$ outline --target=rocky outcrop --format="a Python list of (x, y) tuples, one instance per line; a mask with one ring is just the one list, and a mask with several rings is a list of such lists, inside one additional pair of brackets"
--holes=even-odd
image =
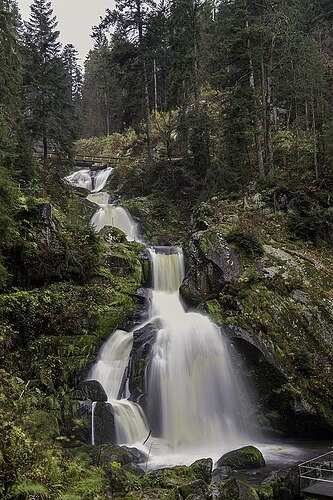
[(221, 233), (208, 230), (206, 231), (199, 231), (193, 234), (185, 249), (187, 274), (180, 290), (182, 296), (189, 305), (197, 305), (204, 300), (218, 295), (225, 285), (239, 278), (241, 269), (239, 261), (234, 251), (226, 242)]
[(141, 405), (145, 412), (148, 410), (145, 396), (146, 394), (145, 380), (146, 370), (149, 362), (151, 350), (157, 334), (157, 329), (154, 323), (149, 323), (141, 328), (133, 332), (133, 346), (130, 361), (130, 373), (129, 386), (131, 394), (131, 399)]

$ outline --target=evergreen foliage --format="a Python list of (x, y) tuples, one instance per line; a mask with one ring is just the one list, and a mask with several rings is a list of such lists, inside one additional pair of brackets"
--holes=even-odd
[(53, 150), (59, 152), (70, 154), (72, 142), (74, 138), (74, 128), (72, 106), (72, 83), (66, 74), (66, 67), (61, 58), (59, 37), (59, 33), (56, 29), (57, 23), (51, 7), (51, 3), (44, 0), (36, 0), (31, 6), (31, 18), (26, 24), (23, 38), (24, 42), (24, 97), (26, 120), (26, 124), (36, 148), (43, 151), (44, 159), (46, 160), (48, 152)]
[[(283, 262), (267, 256), (264, 245), (282, 231), (280, 242), (290, 239), (290, 265), (302, 255), (310, 266), (333, 240), (333, 96), (333, 8), (330, 0), (225, 0), (201, 2), (197, 0), (172, 0), (158, 3), (151, 0), (117, 0), (114, 11), (109, 10), (93, 30), (95, 45), (88, 55), (83, 77), (74, 45), (68, 44), (62, 50), (50, 1), (33, 0), (30, 19), (23, 27), (15, 0), (0, 0), (0, 379), (0, 498), (76, 499), (133, 498), (163, 480), (152, 473), (140, 482), (121, 468), (116, 460), (101, 467), (87, 454), (79, 458), (62, 444), (76, 445), (84, 424), (76, 416), (78, 379), (94, 358), (100, 343), (118, 326), (124, 324), (135, 301), (132, 295), (143, 282), (139, 245), (124, 243), (124, 236), (115, 230), (107, 252), (102, 238), (86, 227), (92, 208), (84, 208), (83, 198), (76, 199), (60, 181), (69, 168), (75, 136), (77, 153), (119, 157), (119, 167), (112, 177), (119, 193), (136, 198), (124, 202), (143, 219), (154, 243), (180, 243), (187, 238), (191, 218), (191, 232), (204, 231), (210, 226), (221, 232), (243, 261), (242, 279), (228, 285), (209, 305), (222, 320), (264, 333), (265, 341), (275, 340), (278, 355), (301, 388), (310, 393), (320, 416), (331, 407), (331, 393), (324, 380), (331, 375), (330, 355), (318, 341), (322, 318), (327, 328), (333, 323), (319, 296), (323, 289), (327, 305), (333, 292), (324, 264), (307, 282), (320, 318), (315, 326), (304, 312), (306, 303), (290, 305), (301, 289), (298, 269), (274, 275)], [(282, 323), (292, 339), (297, 322), (308, 353), (280, 332)], [(68, 162), (50, 161), (48, 152), (57, 152)], [(324, 353), (320, 375), (315, 373), (321, 348)], [(268, 314), (275, 299), (281, 317)], [(33, 160), (33, 151), (42, 151), (44, 161)], [(308, 249), (314, 249), (315, 260), (308, 259)], [(263, 276), (266, 258), (271, 264)], [(173, 489), (165, 495), (181, 494)]]

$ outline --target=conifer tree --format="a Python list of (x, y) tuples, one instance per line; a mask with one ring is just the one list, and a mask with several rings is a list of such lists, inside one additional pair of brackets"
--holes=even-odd
[(62, 52), (62, 58), (65, 68), (70, 87), (70, 92), (72, 101), (76, 101), (81, 97), (82, 79), (83, 81), (82, 71), (78, 62), (79, 60), (78, 52), (75, 48), (73, 44), (66, 44)]
[(116, 7), (113, 11), (107, 10), (107, 15), (100, 25), (101, 29), (107, 29), (111, 26), (116, 26), (116, 32), (121, 36), (123, 36), (135, 42), (138, 50), (138, 58), (140, 63), (141, 69), (143, 87), (142, 91), (143, 97), (143, 106), (145, 110), (146, 133), (147, 143), (147, 160), (150, 166), (153, 161), (153, 150), (151, 126), (151, 116), (150, 118), (151, 107), (149, 91), (147, 52), (144, 39), (148, 22), (149, 12), (156, 7), (154, 0), (116, 0)]
[(24, 92), (28, 130), (37, 147), (41, 142), (45, 161), (50, 147), (58, 152), (70, 153), (72, 141), (74, 136), (74, 128), (71, 98), (68, 91), (66, 72), (60, 53), (59, 31), (56, 30), (57, 23), (51, 7), (51, 3), (44, 0), (35, 0), (31, 7), (31, 18), (25, 25), (24, 40), (24, 78)]

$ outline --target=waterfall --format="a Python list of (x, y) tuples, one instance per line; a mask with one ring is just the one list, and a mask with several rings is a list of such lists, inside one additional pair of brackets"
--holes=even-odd
[(96, 402), (92, 402), (91, 411), (91, 427), (92, 431), (91, 436), (92, 437), (91, 442), (92, 445), (95, 445), (95, 408), (97, 403)]
[(218, 327), (207, 316), (194, 312), (186, 312), (180, 300), (178, 291), (184, 271), (182, 251), (178, 248), (172, 255), (151, 249), (153, 284), (151, 295), (151, 315), (157, 318), (158, 333), (153, 349), (147, 378), (149, 409), (153, 427), (168, 445), (176, 449), (197, 444), (209, 445), (219, 441), (225, 445), (239, 441), (240, 437), (246, 435), (241, 416), (241, 408), (227, 347)]
[(138, 234), (138, 227), (137, 223), (133, 220), (125, 209), (121, 207), (109, 204), (100, 207), (90, 220), (90, 224), (93, 226), (95, 231), (98, 232), (104, 227), (107, 226), (115, 227), (119, 229), (125, 233), (128, 241), (140, 241)]
[(90, 170), (84, 169), (76, 172), (64, 178), (65, 182), (75, 187), (85, 188), (91, 192), (97, 192), (101, 190), (105, 185), (113, 169), (114, 168), (109, 167), (99, 170)]
[[(140, 446), (152, 430), (149, 449), (159, 441), (159, 458), (154, 463), (188, 463), (192, 460), (207, 455), (217, 458), (222, 452), (235, 447), (248, 438), (243, 419), (245, 411), (240, 395), (246, 394), (241, 381), (236, 379), (227, 345), (218, 327), (204, 314), (185, 310), (179, 295), (179, 288), (185, 275), (183, 253), (181, 247), (153, 247), (148, 249), (151, 262), (152, 286), (150, 291), (148, 319), (137, 330), (150, 323), (155, 323), (157, 334), (150, 353), (150, 358), (145, 374), (148, 425), (142, 408), (129, 400), (129, 364), (133, 343), (133, 333), (120, 330), (113, 332), (100, 351), (97, 362), (92, 366), (88, 379), (99, 380), (107, 395), (107, 402), (111, 404), (113, 409), (117, 443)], [(99, 206), (90, 223), (98, 233), (104, 226), (113, 226), (122, 230), (130, 241), (139, 241), (137, 224), (123, 208), (111, 204), (109, 193), (101, 192), (112, 170), (109, 168), (95, 172), (82, 170), (64, 178), (72, 186), (84, 187), (91, 192), (86, 199)], [(95, 402), (92, 406), (92, 444), (95, 440), (94, 430)]]
[(110, 197), (109, 193), (105, 192), (98, 192), (94, 193), (90, 193), (87, 197), (86, 199), (91, 202), (97, 205), (102, 206), (106, 205), (109, 203)]
[[(134, 444), (137, 442), (143, 442), (149, 433), (144, 413), (138, 405), (124, 398), (120, 399), (125, 389), (125, 382), (124, 378), (128, 364), (133, 340), (133, 333), (120, 330), (116, 330), (104, 344), (99, 354), (97, 362), (93, 365), (87, 378), (99, 381), (103, 387), (107, 395), (107, 402), (111, 404), (114, 411), (116, 435), (118, 444)], [(92, 433), (92, 440), (94, 443), (94, 436)]]

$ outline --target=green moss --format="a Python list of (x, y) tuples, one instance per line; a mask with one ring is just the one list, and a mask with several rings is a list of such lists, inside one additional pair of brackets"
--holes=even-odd
[(246, 498), (246, 500), (260, 500), (256, 489), (247, 483), (234, 478), (228, 480), (222, 484), (217, 482), (219, 494), (219, 500), (237, 500), (241, 499)]
[(221, 308), (221, 305), (217, 299), (211, 299), (213, 300), (206, 301), (203, 305), (205, 310), (211, 317), (215, 323), (219, 325), (223, 324), (224, 320), (223, 315)]
[(252, 446), (247, 446), (234, 450), (225, 454), (219, 459), (217, 463), (219, 467), (223, 466), (227, 466), (233, 469), (259, 468), (265, 466), (265, 461), (263, 456), (261, 452), (256, 448)]

